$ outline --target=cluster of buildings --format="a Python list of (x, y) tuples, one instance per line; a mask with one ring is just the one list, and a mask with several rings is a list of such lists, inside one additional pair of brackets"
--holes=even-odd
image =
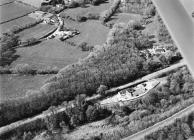
[(60, 39), (62, 41), (72, 37), (79, 34), (80, 33), (76, 30), (64, 29), (63, 30), (64, 22), (58, 15), (55, 15), (53, 14), (40, 11), (36, 11), (28, 15), (31, 17), (37, 19), (42, 19), (44, 24), (49, 24), (58, 26), (57, 30), (54, 33), (47, 37), (47, 39), (54, 39), (52, 38)]
[(101, 101), (102, 106), (104, 104), (109, 104), (114, 103), (127, 101), (136, 99), (144, 95), (150, 91), (152, 89), (159, 85), (161, 83), (157, 80), (151, 80), (146, 82), (145, 82), (138, 85), (134, 87), (125, 89), (118, 92), (119, 93), (115, 95), (106, 99)]
[(132, 99), (134, 99), (143, 95), (147, 93), (152, 89), (156, 87), (160, 82), (156, 80), (152, 80), (152, 81), (145, 82), (136, 86), (137, 87), (125, 89), (119, 92), (118, 93), (118, 99), (121, 101), (126, 101)]
[(62, 31), (64, 30), (57, 29), (54, 33), (47, 38), (48, 39), (54, 39), (52, 38), (61, 39), (59, 40), (63, 41), (74, 36), (79, 34), (79, 32), (75, 30), (68, 30)]
[(175, 47), (171, 44), (167, 45), (169, 44), (159, 44), (161, 45), (157, 45), (153, 46), (153, 48), (142, 50), (141, 53), (147, 57), (145, 58), (149, 58), (151, 56), (155, 55), (159, 55), (164, 54), (164, 55), (169, 53), (170, 52), (174, 51)]

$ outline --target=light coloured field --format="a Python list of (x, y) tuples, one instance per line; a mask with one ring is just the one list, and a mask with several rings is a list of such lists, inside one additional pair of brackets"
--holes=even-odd
[(7, 74), (9, 75), (0, 75), (0, 103), (2, 99), (3, 100), (6, 100), (11, 98), (15, 98), (19, 97), (24, 96), (26, 95), (26, 91), (29, 90), (36, 90), (40, 88), (46, 79), (50, 77), (52, 75), (43, 75), (29, 76), (25, 76), (13, 75)]
[(17, 2), (14, 2), (12, 3), (1, 6), (0, 7), (1, 14), (0, 15), (0, 23), (5, 22), (11, 20), (15, 18), (17, 18), (26, 14), (33, 11), (35, 9), (29, 6), (27, 6), (23, 4), (21, 4)]
[[(80, 32), (80, 34), (79, 35), (74, 37), (70, 39), (69, 40), (76, 43), (77, 44), (81, 43), (82, 42), (86, 42), (91, 45), (100, 45), (104, 43), (105, 43), (109, 30), (110, 29), (106, 27), (100, 23), (100, 21), (93, 20), (89, 20), (89, 21), (81, 23), (78, 25), (73, 26), (78, 29)], [(69, 24), (72, 25), (74, 24)]]
[(24, 17), (19, 18), (15, 20), (13, 20), (9, 22), (2, 24), (0, 26), (2, 32), (6, 32), (7, 31), (14, 26), (23, 26), (30, 23), (35, 22), (35, 19), (32, 18), (28, 16), (24, 16)]
[(0, 0), (0, 5), (2, 5), (6, 4), (10, 2), (13, 2), (15, 0)]
[(28, 4), (36, 7), (40, 7), (43, 0), (18, 0), (20, 1)]
[(88, 52), (83, 52), (79, 49), (76, 47), (71, 46), (62, 42), (58, 40), (52, 39), (54, 40), (50, 40), (44, 41), (41, 43), (40, 44), (24, 48), (18, 48), (16, 54), (20, 56), (17, 60), (13, 62), (11, 66), (14, 67), (15, 65), (25, 63), (37, 68), (46, 68), (50, 66), (53, 67), (57, 66), (58, 68), (62, 68), (68, 65), (78, 61), (81, 58), (83, 58), (87, 56), (88, 54)]
[(140, 20), (141, 19), (141, 15), (137, 14), (129, 13), (118, 13), (113, 16), (112, 17), (110, 21), (110, 22), (117, 23), (128, 23), (129, 21), (136, 20)]

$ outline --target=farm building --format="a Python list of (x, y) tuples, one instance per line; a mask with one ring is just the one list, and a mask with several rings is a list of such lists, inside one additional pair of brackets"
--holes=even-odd
[(154, 88), (159, 84), (161, 83), (157, 80), (151, 80), (146, 82), (145, 82), (138, 85), (134, 87), (125, 89), (118, 92), (119, 93), (113, 96), (108, 98), (101, 101), (101, 104), (107, 104), (119, 102), (121, 101), (122, 102), (132, 100), (142, 96), (149, 92), (150, 90)]
[(151, 80), (153, 81), (150, 81), (140, 84), (133, 88), (129, 88), (121, 91), (119, 93), (118, 91), (118, 96), (119, 100), (123, 101), (133, 99), (142, 95), (146, 94), (149, 90), (153, 88), (159, 84), (159, 82), (155, 80)]

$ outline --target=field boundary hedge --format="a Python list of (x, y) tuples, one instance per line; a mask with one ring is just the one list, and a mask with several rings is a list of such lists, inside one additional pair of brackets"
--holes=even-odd
[[(24, 14), (20, 16), (10, 19), (6, 21), (0, 22), (0, 24), (2, 24), (15, 20), (23, 17), (26, 16), (31, 13), (39, 9), (36, 8), (31, 6), (29, 7), (31, 7), (35, 10), (31, 10), (31, 11)], [(25, 5), (23, 4), (25, 3), (23, 3), (16, 1), (12, 1), (15, 2)], [(27, 6), (30, 6), (28, 4), (24, 4)]]
[(1, 6), (9, 4), (15, 2), (15, 0), (13, 1), (1, 4), (0, 5)]
[(10, 19), (6, 21), (0, 22), (0, 24), (4, 24), (11, 21), (21, 18), (28, 15), (29, 14), (37, 10), (33, 10), (33, 11), (27, 13), (18, 17)]

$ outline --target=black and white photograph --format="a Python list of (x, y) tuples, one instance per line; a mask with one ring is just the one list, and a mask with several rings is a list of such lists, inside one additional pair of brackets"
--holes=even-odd
[(194, 0), (0, 0), (0, 140), (194, 140)]

